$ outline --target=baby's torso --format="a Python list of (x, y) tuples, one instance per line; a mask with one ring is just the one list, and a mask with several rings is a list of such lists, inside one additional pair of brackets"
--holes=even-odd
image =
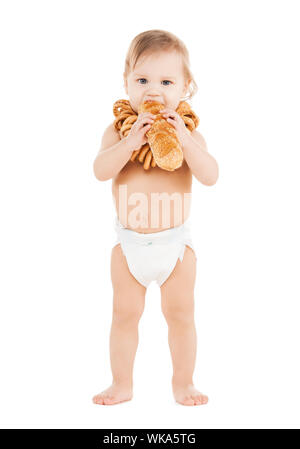
[(115, 203), (117, 217), (122, 225), (137, 232), (148, 233), (152, 233), (157, 232), (183, 224), (189, 218), (191, 203), (192, 174), (185, 160), (181, 167), (172, 172), (167, 171), (157, 167), (145, 170), (140, 162), (129, 160), (123, 168), (112, 181), (112, 192)]

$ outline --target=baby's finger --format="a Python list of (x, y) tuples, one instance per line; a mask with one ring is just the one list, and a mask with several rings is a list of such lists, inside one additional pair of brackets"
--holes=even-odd
[(149, 112), (146, 112), (138, 115), (138, 119), (141, 118), (141, 119), (145, 117), (150, 117), (154, 119), (156, 116), (153, 114)]
[(144, 125), (144, 124), (148, 124), (152, 123), (150, 124), (154, 123), (154, 120), (152, 118), (148, 117), (145, 117), (140, 120), (135, 123), (138, 123), (139, 128), (140, 127)]
[(178, 119), (178, 115), (171, 112), (167, 112), (162, 114), (164, 118), (168, 118), (167, 117), (174, 119)]
[(142, 127), (140, 131), (144, 134), (151, 128), (151, 124), (149, 124), (147, 125), (143, 127)]

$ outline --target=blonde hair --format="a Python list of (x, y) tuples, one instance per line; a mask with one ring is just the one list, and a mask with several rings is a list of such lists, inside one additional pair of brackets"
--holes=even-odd
[(128, 49), (125, 61), (125, 68), (123, 76), (126, 79), (131, 71), (134, 69), (137, 62), (142, 55), (144, 56), (158, 52), (169, 50), (175, 50), (181, 55), (183, 64), (183, 72), (185, 81), (190, 80), (188, 88), (189, 95), (181, 100), (184, 101), (191, 99), (196, 93), (198, 91), (198, 87), (190, 69), (189, 53), (184, 43), (176, 36), (170, 32), (162, 30), (155, 29), (143, 32), (134, 37)]

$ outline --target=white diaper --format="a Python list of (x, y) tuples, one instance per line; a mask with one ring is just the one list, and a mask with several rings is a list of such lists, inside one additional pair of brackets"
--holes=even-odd
[(151, 282), (155, 280), (160, 287), (165, 282), (175, 268), (178, 258), (183, 261), (186, 244), (194, 250), (196, 256), (195, 249), (192, 242), (190, 230), (190, 225), (188, 221), (179, 226), (153, 233), (140, 233), (124, 227), (116, 216), (115, 227), (117, 234), (117, 240), (114, 245), (120, 244), (128, 265), (130, 271), (137, 281), (147, 288)]

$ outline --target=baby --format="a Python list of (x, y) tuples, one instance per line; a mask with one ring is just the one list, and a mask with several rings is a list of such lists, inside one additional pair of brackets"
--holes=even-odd
[[(208, 397), (195, 388), (193, 378), (196, 355), (196, 332), (194, 320), (194, 290), (197, 258), (192, 243), (189, 227), (190, 202), (192, 175), (200, 182), (208, 186), (215, 184), (218, 178), (218, 163), (207, 151), (205, 140), (197, 130), (190, 132), (176, 110), (183, 96), (188, 92), (190, 85), (197, 86), (190, 72), (188, 52), (183, 42), (170, 32), (159, 30), (151, 30), (138, 34), (132, 42), (127, 53), (124, 76), (124, 86), (132, 109), (137, 115), (139, 105), (147, 100), (156, 100), (164, 105), (163, 115), (175, 129), (182, 147), (184, 159), (181, 167), (173, 171), (167, 171), (157, 166), (145, 170), (142, 163), (130, 160), (133, 151), (140, 149), (147, 141), (147, 133), (155, 117), (152, 113), (141, 113), (127, 135), (123, 139), (112, 123), (105, 129), (100, 150), (94, 162), (94, 172), (97, 179), (101, 181), (112, 179), (112, 191), (117, 211), (115, 223), (117, 239), (111, 254), (111, 277), (113, 288), (113, 315), (110, 337), (110, 357), (113, 381), (110, 387), (93, 397), (94, 404), (111, 405), (131, 400), (133, 392), (133, 366), (138, 343), (138, 324), (144, 309), (146, 288), (154, 280), (160, 285), (162, 311), (168, 326), (169, 343), (173, 367), (172, 385), (175, 401), (184, 405), (199, 405), (207, 403)], [(138, 199), (141, 205), (130, 211), (128, 205), (135, 205)], [(154, 200), (163, 198), (161, 210)]]

